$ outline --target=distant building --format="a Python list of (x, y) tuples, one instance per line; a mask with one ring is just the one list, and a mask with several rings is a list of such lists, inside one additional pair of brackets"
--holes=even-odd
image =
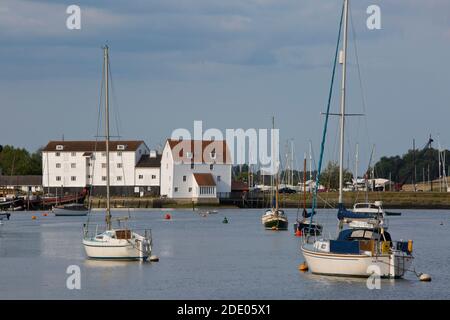
[[(52, 193), (61, 188), (66, 192), (78, 191), (86, 187), (92, 187), (93, 194), (105, 194), (107, 177), (106, 170), (106, 141), (50, 141), (42, 152), (42, 184), (45, 189), (50, 188)], [(129, 195), (138, 193), (142, 195), (149, 192), (157, 192), (159, 188), (159, 181), (160, 177), (158, 163), (162, 157), (155, 152), (151, 152), (143, 140), (134, 140), (132, 141), (110, 141), (109, 146), (110, 168), (110, 183), (112, 195)]]
[(198, 200), (201, 199), (208, 199), (217, 200), (220, 196), (231, 193), (231, 175), (232, 165), (229, 152), (228, 147), (225, 141), (211, 140), (207, 141), (193, 140), (172, 140), (167, 140), (162, 153), (161, 166), (161, 195), (170, 198), (181, 198)]
[(21, 191), (25, 193), (32, 192), (38, 192), (42, 191), (42, 176), (38, 175), (28, 175), (6, 176), (0, 175), (0, 189), (8, 189), (5, 191), (9, 191), (16, 190)]

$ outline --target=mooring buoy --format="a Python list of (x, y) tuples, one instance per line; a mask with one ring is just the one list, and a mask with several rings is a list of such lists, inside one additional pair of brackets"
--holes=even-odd
[(421, 274), (419, 277), (420, 281), (426, 282), (430, 282), (431, 280), (431, 276), (428, 274)]
[(299, 265), (298, 269), (303, 272), (304, 272), (308, 271), (308, 267), (306, 262), (303, 262), (303, 263)]
[(151, 255), (153, 256), (150, 256), (149, 260), (152, 262), (158, 262), (159, 261), (159, 257), (155, 255)]

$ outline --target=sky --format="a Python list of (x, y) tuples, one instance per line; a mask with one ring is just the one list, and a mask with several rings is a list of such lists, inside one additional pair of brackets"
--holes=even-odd
[[(93, 139), (96, 133), (102, 66), (102, 46), (107, 43), (110, 47), (111, 69), (114, 87), (112, 101), (114, 129), (117, 118), (122, 139), (143, 139), (151, 149), (162, 145), (176, 127), (193, 130), (193, 120), (202, 120), (204, 128), (270, 128), (272, 115), (280, 132), (280, 144), (292, 139), (299, 167), (311, 139), (316, 160), (318, 156), (326, 106), (342, 0), (148, 0), (48, 1), (1, 0), (0, 9), (0, 144), (9, 144), (35, 151), (52, 139), (83, 140)], [(373, 145), (375, 158), (405, 153), (415, 138), (418, 149), (424, 146), (430, 133), (444, 147), (449, 147), (448, 123), (450, 116), (450, 2), (446, 0), (352, 1), (349, 29), (347, 96), (347, 112), (364, 113), (364, 117), (347, 118), (345, 159), (349, 167), (354, 168), (355, 148), (359, 145), (360, 170), (367, 167)], [(329, 160), (337, 160), (337, 118), (333, 117), (329, 125), (325, 157)], [(73, 3), (81, 7), (81, 30), (70, 30), (66, 27), (67, 7)], [(369, 30), (366, 25), (368, 6), (374, 4), (381, 8), (381, 30)], [(339, 71), (332, 102), (332, 112), (339, 112)]]

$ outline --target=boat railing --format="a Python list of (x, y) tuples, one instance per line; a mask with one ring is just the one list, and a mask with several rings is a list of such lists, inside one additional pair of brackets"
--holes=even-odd
[[(105, 224), (93, 223), (87, 224), (87, 223), (83, 225), (83, 237), (91, 239), (104, 232), (107, 231), (106, 226)], [(150, 228), (136, 228), (122, 225), (118, 228), (122, 229), (129, 230), (136, 233), (141, 234), (147, 239), (153, 240), (152, 239), (152, 232)]]

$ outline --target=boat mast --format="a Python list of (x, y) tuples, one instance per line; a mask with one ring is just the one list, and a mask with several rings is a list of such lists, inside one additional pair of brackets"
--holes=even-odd
[(106, 217), (106, 222), (107, 230), (111, 230), (111, 222), (110, 199), (110, 171), (109, 148), (109, 138), (110, 140), (109, 131), (109, 82), (108, 84), (109, 76), (109, 49), (107, 45), (105, 45), (104, 49), (104, 66), (105, 88), (105, 134), (106, 142), (105, 140), (106, 148), (106, 172), (107, 170), (106, 179), (106, 194), (107, 198)]
[(341, 62), (343, 66), (342, 71), (341, 94), (340, 134), (340, 148), (339, 171), (339, 204), (343, 204), (343, 182), (344, 178), (343, 174), (344, 156), (344, 137), (345, 115), (345, 109), (346, 87), (346, 69), (347, 47), (348, 11), (349, 0), (344, 0), (344, 19), (343, 23), (344, 27), (343, 38), (343, 47), (341, 53)]
[(303, 203), (304, 211), (306, 211), (306, 161), (307, 163), (306, 154), (305, 152), (304, 156), (303, 173)]
[(275, 127), (274, 122), (274, 115), (272, 118), (272, 128), (273, 126), (272, 135), (272, 150), (273, 158), (274, 170), (275, 170), (274, 174), (275, 180), (275, 212), (278, 213), (278, 207), (279, 209), (278, 202), (278, 162), (274, 159), (276, 159), (275, 154), (275, 146), (274, 131)]

